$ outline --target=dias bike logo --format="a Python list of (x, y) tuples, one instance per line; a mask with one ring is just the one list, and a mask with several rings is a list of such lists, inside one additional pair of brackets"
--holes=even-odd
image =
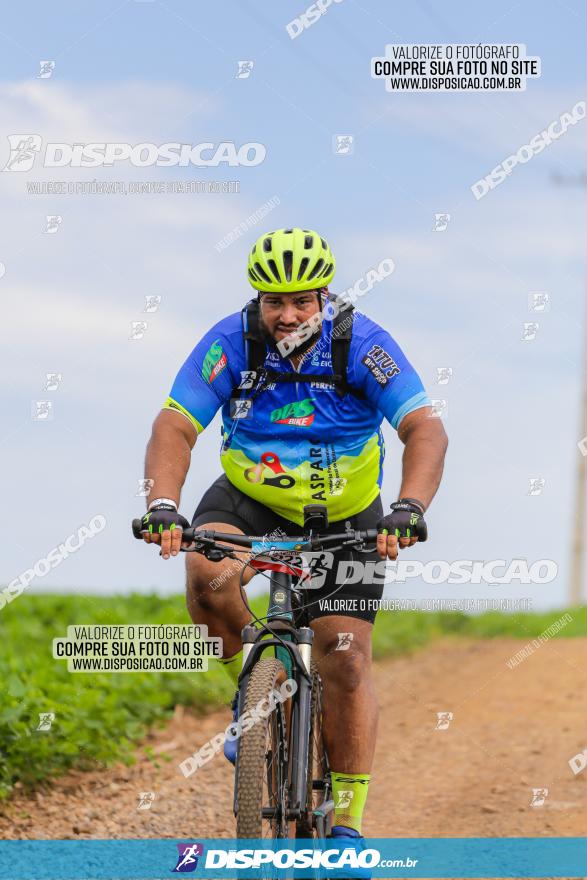
[(43, 153), (43, 138), (37, 134), (10, 134), (8, 138), (11, 153), (2, 171), (31, 171), (38, 155), (42, 155), (42, 166), (46, 168), (60, 168), (64, 167), (85, 168), (111, 167), (116, 163), (128, 161), (133, 167), (146, 167), (153, 166), (164, 167), (179, 166), (216, 167), (220, 165), (237, 166), (256, 166), (265, 160), (266, 148), (262, 143), (250, 142), (238, 146), (233, 142), (205, 142), (197, 144), (166, 143), (161, 145), (146, 143), (134, 145), (122, 143), (46, 143)]
[(204, 359), (202, 367), (202, 376), (208, 384), (211, 384), (227, 365), (227, 356), (224, 352), (220, 343), (217, 339), (211, 346)]
[(273, 410), (270, 417), (271, 422), (280, 424), (293, 425), (303, 427), (310, 426), (313, 422), (315, 417), (314, 408), (311, 399), (307, 398), (306, 399), (288, 404), (280, 408)]

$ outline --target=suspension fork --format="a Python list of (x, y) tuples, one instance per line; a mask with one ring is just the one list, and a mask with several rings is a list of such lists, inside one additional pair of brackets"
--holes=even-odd
[[(294, 819), (299, 817), (306, 793), (312, 682), (311, 675), (311, 652), (314, 633), (310, 627), (293, 628), (293, 612), (291, 602), (291, 576), (282, 572), (273, 572), (270, 581), (270, 597), (267, 624), (272, 625), (283, 641), (291, 643), (291, 647), (285, 648), (266, 630), (269, 639), (260, 638), (260, 628), (249, 623), (242, 629), (243, 657), (243, 669), (239, 678), (239, 716), (243, 715), (249, 678), (253, 667), (264, 651), (274, 646), (275, 656), (282, 661), (286, 671), (286, 678), (296, 680), (297, 689), (290, 702), (291, 710), (285, 709), (289, 735), (290, 784), (289, 789), (289, 818)], [(236, 816), (238, 809), (236, 796), (236, 773), (233, 808)], [(238, 772), (239, 749), (237, 750), (237, 768)]]

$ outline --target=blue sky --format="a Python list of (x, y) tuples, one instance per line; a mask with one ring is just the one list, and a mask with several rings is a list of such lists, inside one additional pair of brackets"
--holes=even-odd
[[(317, 229), (329, 239), (339, 263), (333, 290), (342, 290), (387, 256), (395, 261), (396, 271), (365, 298), (361, 308), (394, 335), (420, 373), (431, 397), (448, 399), (447, 429), (451, 442), (443, 485), (429, 513), (430, 541), (410, 552), (420, 560), (551, 558), (560, 566), (557, 581), (541, 587), (411, 587), (393, 595), (533, 596), (537, 607), (563, 604), (566, 598), (574, 479), (578, 450), (581, 341), (585, 333), (585, 223), (587, 188), (553, 186), (553, 172), (571, 175), (585, 172), (587, 121), (580, 122), (478, 202), (469, 187), (587, 94), (584, 58), (587, 15), (581, 5), (496, 2), (482, 7), (462, 2), (400, 4), (343, 0), (293, 41), (284, 26), (305, 9), (304, 3), (130, 2), (38, 5), (33, 15), (14, 5), (5, 11), (0, 33), (4, 72), (0, 85), (0, 163), (8, 157), (8, 134), (34, 132), (54, 142), (258, 142), (266, 145), (266, 160), (254, 168), (133, 169), (127, 162), (111, 169), (46, 169), (0, 174), (4, 210), (0, 250), (2, 309), (2, 453), (5, 522), (11, 538), (1, 557), (0, 581), (7, 583), (98, 512), (108, 519), (104, 532), (34, 585), (34, 589), (178, 591), (183, 585), (183, 559), (167, 562), (129, 538), (129, 523), (143, 508), (135, 494), (151, 424), (184, 358), (212, 322), (241, 307), (250, 294), (244, 271), (247, 251), (263, 229), (298, 225)], [(389, 94), (370, 74), (370, 59), (391, 43), (525, 43), (529, 54), (542, 58), (542, 76), (520, 93)], [(26, 181), (103, 181), (239, 180), (240, 194), (29, 196)], [(188, 517), (218, 468), (219, 427), (216, 420), (197, 443), (181, 506)], [(280, 200), (270, 215), (219, 255), (214, 244), (273, 196)], [(399, 484), (401, 446), (389, 425), (384, 497), (391, 502)], [(46, 424), (31, 420), (31, 400), (52, 399), (55, 417)], [(551, 310), (537, 317), (528, 312), (528, 293), (549, 291)], [(354, 154), (338, 157), (331, 146), (334, 134), (353, 134)], [(535, 341), (522, 342), (522, 325), (536, 318), (540, 325)], [(63, 373), (58, 391), (42, 392), (46, 372)], [(128, 340), (132, 320), (149, 322), (143, 340)], [(56, 235), (43, 234), (46, 214), (63, 216)], [(40, 59), (57, 62), (51, 79), (37, 79)], [(156, 314), (142, 314), (146, 294), (162, 296)], [(452, 366), (453, 378), (447, 386), (436, 385), (436, 368)], [(451, 213), (446, 232), (433, 232), (434, 214)], [(249, 79), (235, 78), (239, 60), (255, 62)], [(526, 494), (532, 477), (547, 481), (540, 497)]]

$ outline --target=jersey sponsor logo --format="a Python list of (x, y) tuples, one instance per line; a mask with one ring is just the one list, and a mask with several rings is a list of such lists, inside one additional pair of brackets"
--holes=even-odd
[[(287, 489), (292, 488), (295, 484), (295, 479), (285, 471), (277, 454), (270, 452), (266, 452), (261, 455), (261, 458), (257, 465), (247, 468), (244, 472), (244, 476), (247, 481), (253, 483), (260, 483), (282, 489)], [(269, 468), (273, 472), (275, 476), (271, 477), (266, 476), (265, 468)]]
[(202, 376), (208, 384), (212, 383), (227, 365), (227, 356), (224, 352), (218, 340), (211, 345), (204, 359), (202, 367)]
[(310, 461), (310, 484), (313, 500), (322, 501), (326, 501), (325, 490), (326, 484), (324, 476), (324, 468), (322, 463), (323, 457), (323, 451), (322, 447), (313, 447), (309, 449)]
[(389, 380), (401, 372), (397, 364), (391, 355), (379, 345), (373, 345), (361, 362), (372, 374), (378, 383), (383, 386), (387, 385)]
[(314, 407), (311, 400), (308, 398), (301, 401), (293, 402), (275, 410), (271, 413), (270, 420), (274, 423), (300, 426), (304, 427), (312, 424), (315, 418)]
[(170, 398), (166, 403), (164, 407), (175, 410), (181, 413), (182, 412), (182, 408), (174, 401)]
[(311, 362), (312, 367), (332, 367), (332, 356), (330, 350), (326, 351), (317, 351), (312, 355)]

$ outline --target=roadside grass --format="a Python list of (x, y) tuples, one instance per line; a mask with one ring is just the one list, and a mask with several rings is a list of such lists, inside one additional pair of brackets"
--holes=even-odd
[[(178, 703), (203, 713), (228, 705), (235, 689), (220, 666), (212, 660), (207, 673), (68, 673), (65, 660), (52, 659), (52, 639), (65, 636), (68, 625), (190, 623), (182, 596), (162, 597), (135, 593), (124, 596), (100, 597), (85, 595), (35, 594), (7, 605), (0, 611), (0, 675), (2, 698), (0, 705), (0, 799), (10, 796), (16, 782), (26, 792), (73, 766), (90, 769), (120, 761), (132, 764), (135, 744), (154, 725), (168, 718)], [(397, 611), (379, 613), (374, 630), (373, 647), (375, 659), (414, 651), (436, 637), (449, 635), (482, 638), (509, 636), (525, 642), (539, 635), (566, 612), (560, 611), (538, 614), (503, 614), (491, 612), (473, 618), (458, 612)], [(587, 634), (587, 607), (571, 610), (572, 621), (565, 624), (557, 637), (581, 636)], [(267, 611), (267, 595), (248, 600), (255, 614), (262, 617)], [(40, 713), (55, 713), (50, 731), (37, 730)]]

